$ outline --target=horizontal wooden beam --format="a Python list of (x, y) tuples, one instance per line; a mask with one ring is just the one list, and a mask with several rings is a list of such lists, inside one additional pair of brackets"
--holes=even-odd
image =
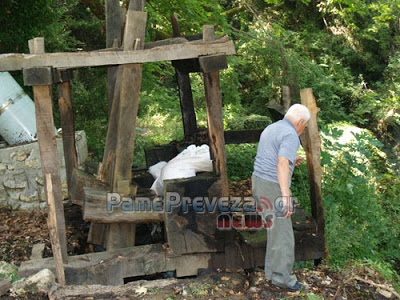
[[(148, 195), (142, 197), (139, 195), (132, 197), (132, 203), (128, 203), (127, 198), (124, 199), (121, 195), (119, 198), (110, 198), (109, 201), (117, 201), (110, 203), (110, 207), (108, 207), (107, 198), (107, 191), (84, 187), (85, 197), (83, 219), (87, 221), (103, 223), (147, 223), (160, 222), (164, 220), (164, 211), (155, 211), (153, 205), (153, 199), (147, 200), (150, 196)], [(138, 207), (140, 211), (136, 211), (136, 203)], [(148, 211), (148, 205), (150, 205), (150, 209)], [(117, 204), (118, 199), (121, 202)]]
[(232, 144), (253, 143), (258, 143), (262, 132), (265, 129), (255, 129), (251, 130), (244, 130), (232, 131), (234, 130), (228, 131), (224, 131), (225, 144)]
[(50, 85), (53, 83), (52, 70), (50, 67), (32, 67), (34, 68), (24, 69), (23, 72), (24, 85), (27, 86), (45, 86)]
[(0, 72), (13, 71), (36, 67), (51, 67), (59, 69), (64, 69), (126, 64), (177, 60), (195, 58), (208, 55), (219, 54), (231, 55), (236, 53), (233, 42), (229, 40), (225, 37), (214, 41), (197, 41), (161, 46), (146, 50), (132, 51), (116, 51), (94, 52), (67, 52), (39, 54), (0, 54)]
[(199, 58), (199, 62), (202, 72), (207, 73), (215, 71), (223, 70), (228, 68), (227, 57), (226, 55), (222, 54), (216, 54), (218, 55), (204, 56)]

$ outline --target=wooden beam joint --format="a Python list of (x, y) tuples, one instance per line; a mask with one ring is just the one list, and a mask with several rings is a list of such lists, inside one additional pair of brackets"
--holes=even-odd
[(224, 54), (216, 54), (218, 55), (203, 56), (199, 57), (199, 63), (201, 71), (205, 73), (209, 73), (215, 71), (223, 70), (228, 68), (227, 56)]
[(23, 73), (24, 85), (27, 86), (44, 86), (51, 85), (53, 82), (53, 72), (51, 67), (33, 67), (35, 68), (23, 69)]

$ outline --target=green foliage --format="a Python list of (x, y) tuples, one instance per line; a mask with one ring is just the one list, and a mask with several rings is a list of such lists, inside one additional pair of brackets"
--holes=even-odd
[(12, 281), (10, 282), (13, 283), (18, 280), (20, 279), (20, 278), (18, 274), (18, 267), (14, 265), (10, 265), (4, 262), (1, 262), (0, 267), (0, 279), (5, 278), (6, 278)]
[(236, 145), (226, 145), (226, 154), (228, 173), (228, 178), (231, 180), (241, 180), (246, 179), (251, 177), (253, 170), (254, 166), (254, 162), (257, 150), (257, 144), (240, 144)]
[(323, 191), (323, 198), (326, 211), (326, 237), (331, 256), (331, 264), (342, 264), (349, 260), (363, 259), (382, 260), (392, 263), (399, 260), (398, 243), (400, 239), (400, 220), (398, 212), (400, 208), (400, 201), (399, 194), (386, 195), (379, 192), (380, 181), (384, 178), (388, 178), (385, 166), (380, 170), (374, 169), (374, 161), (384, 159), (379, 150), (381, 144), (369, 133), (365, 131), (354, 134), (354, 138), (346, 143), (338, 141), (342, 136), (343, 132), (347, 135), (351, 134), (349, 130), (339, 130), (333, 126), (324, 130), (324, 149), (322, 160), (324, 170)]

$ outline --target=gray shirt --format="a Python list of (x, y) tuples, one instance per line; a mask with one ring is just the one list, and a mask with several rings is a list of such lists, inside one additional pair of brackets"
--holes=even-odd
[(291, 176), (292, 176), (295, 164), (297, 151), (300, 145), (300, 141), (294, 125), (289, 120), (284, 118), (284, 119), (274, 123), (265, 128), (260, 137), (257, 153), (255, 161), (253, 174), (263, 179), (278, 183), (277, 172), (278, 156), (283, 156), (289, 160), (290, 177), (289, 188), (291, 184)]

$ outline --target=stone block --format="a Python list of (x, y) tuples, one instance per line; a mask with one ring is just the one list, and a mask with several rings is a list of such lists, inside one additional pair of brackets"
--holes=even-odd
[[(31, 209), (45, 205), (46, 200), (44, 191), (43, 175), (41, 169), (40, 152), (38, 142), (34, 142), (25, 144), (8, 146), (0, 149), (0, 205), (9, 205), (14, 208)], [(58, 153), (60, 169), (60, 177), (62, 186), (62, 192), (64, 199), (68, 199), (68, 189), (66, 179), (66, 174), (62, 138), (58, 136), (56, 140)], [(84, 131), (78, 131), (76, 134), (76, 145), (78, 157), (78, 164), (82, 169), (88, 157), (86, 135)]]

